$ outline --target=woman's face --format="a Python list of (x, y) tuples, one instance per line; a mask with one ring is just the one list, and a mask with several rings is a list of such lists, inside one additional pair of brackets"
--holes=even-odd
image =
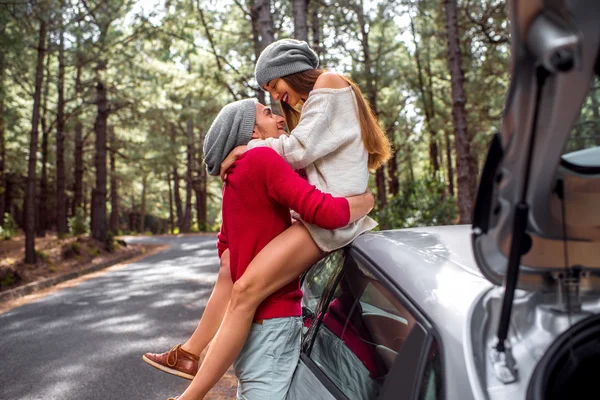
[(279, 78), (275, 78), (264, 85), (264, 89), (268, 91), (272, 99), (286, 103), (293, 107), (299, 104), (303, 97), (307, 97), (303, 95), (293, 90), (283, 79)]

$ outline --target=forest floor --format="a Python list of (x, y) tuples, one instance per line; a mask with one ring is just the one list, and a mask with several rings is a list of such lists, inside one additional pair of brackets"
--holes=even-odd
[(128, 253), (132, 258), (136, 255), (143, 254), (158, 245), (126, 244), (122, 241), (116, 240), (110, 244), (95, 240), (85, 235), (74, 237), (58, 238), (56, 233), (49, 233), (43, 238), (35, 238), (35, 244), (37, 263), (30, 266), (24, 263), (25, 245), (25, 236), (21, 234), (9, 240), (0, 241), (0, 293), (33, 282), (62, 275), (70, 272), (83, 270), (93, 265), (127, 258)]

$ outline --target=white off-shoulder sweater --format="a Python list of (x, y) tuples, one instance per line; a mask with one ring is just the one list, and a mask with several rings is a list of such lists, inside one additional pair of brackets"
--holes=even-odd
[[(272, 148), (279, 154), (295, 169), (305, 168), (309, 182), (321, 190), (336, 196), (348, 197), (364, 193), (367, 189), (369, 176), (368, 167), (368, 153), (363, 145), (355, 95), (353, 89), (349, 86), (341, 89), (322, 88), (311, 91), (303, 107), (299, 123), (289, 136), (283, 135), (278, 138), (269, 138), (265, 140), (253, 140), (249, 142), (248, 149), (264, 146)], [(343, 228), (335, 230), (326, 230), (303, 221), (317, 245), (324, 251), (329, 252), (347, 245), (359, 235), (374, 228), (377, 224), (374, 220), (367, 216)]]

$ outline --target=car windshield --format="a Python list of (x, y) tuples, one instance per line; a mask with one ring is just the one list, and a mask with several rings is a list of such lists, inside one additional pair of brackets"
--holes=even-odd
[(574, 125), (570, 136), (566, 144), (562, 157), (567, 167), (571, 166), (589, 168), (600, 168), (600, 78), (596, 77), (592, 82), (589, 92), (582, 107), (578, 120)]

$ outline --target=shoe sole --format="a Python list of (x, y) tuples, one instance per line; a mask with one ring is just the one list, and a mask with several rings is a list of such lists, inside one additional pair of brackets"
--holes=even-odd
[(151, 360), (144, 355), (143, 354), (142, 358), (146, 363), (164, 372), (184, 378), (189, 380), (193, 380), (195, 376), (167, 367), (166, 367), (162, 365)]

